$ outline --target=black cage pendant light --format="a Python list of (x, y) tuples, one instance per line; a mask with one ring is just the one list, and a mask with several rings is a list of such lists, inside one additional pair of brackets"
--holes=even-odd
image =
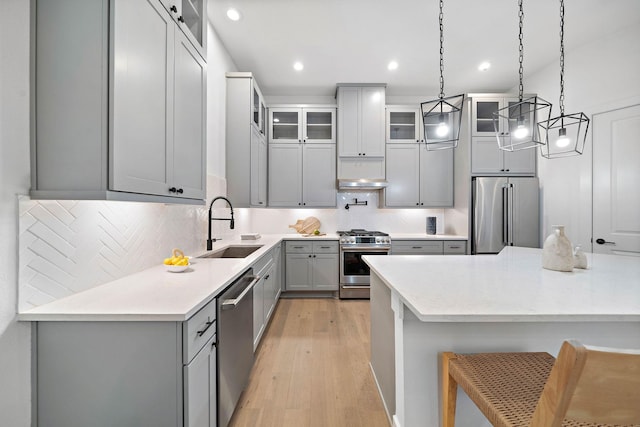
[(519, 97), (517, 102), (510, 102), (504, 107), (493, 113), (493, 125), (499, 148), (505, 151), (514, 151), (539, 147), (543, 144), (537, 124), (539, 121), (549, 119), (551, 111), (551, 104), (538, 96), (523, 98), (523, 22), (524, 18), (523, 1), (519, 0), (519, 81)]
[(423, 120), (426, 149), (430, 151), (445, 149), (452, 149), (457, 147), (460, 131), (464, 98), (464, 94), (449, 97), (445, 98), (444, 91), (444, 79), (443, 75), (444, 67), (443, 55), (444, 51), (443, 46), (444, 39), (443, 34), (443, 0), (440, 0), (439, 26), (440, 36), (440, 93), (438, 99), (421, 103), (421, 112)]
[(560, 116), (548, 119), (539, 123), (539, 127), (545, 138), (545, 144), (541, 149), (542, 156), (549, 159), (554, 158), (564, 157), (582, 154), (584, 150), (589, 123), (589, 119), (583, 112), (570, 114), (565, 114), (564, 109), (564, 0), (560, 0), (560, 95), (559, 99), (560, 109)]

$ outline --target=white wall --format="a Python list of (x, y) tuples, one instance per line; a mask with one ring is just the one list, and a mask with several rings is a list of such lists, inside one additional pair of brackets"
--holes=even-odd
[(30, 325), (15, 322), (17, 300), (17, 218), (18, 206), (16, 194), (24, 194), (30, 186), (29, 152), (29, 2), (22, 0), (3, 0), (0, 18), (0, 257), (3, 261), (0, 273), (0, 426), (29, 426), (30, 419)]
[[(0, 17), (0, 257), (3, 261), (0, 270), (0, 426), (23, 427), (31, 424), (31, 342), (30, 324), (15, 322), (18, 300), (18, 239), (19, 231), (18, 220), (18, 195), (27, 195), (30, 187), (29, 129), (30, 89), (29, 80), (30, 2), (23, 0), (2, 0), (2, 13)], [(226, 87), (224, 72), (237, 70), (214, 31), (209, 31), (208, 44), (208, 91), (207, 140), (208, 194), (218, 195), (225, 193), (224, 145), (225, 137), (224, 108)], [(169, 248), (175, 245), (201, 246), (204, 251), (206, 235), (206, 221), (203, 215), (205, 207), (194, 207), (155, 205), (151, 206), (124, 204), (120, 202), (78, 202), (77, 206), (87, 210), (86, 216), (94, 215), (97, 209), (109, 209), (114, 215), (127, 216), (133, 208), (137, 214), (131, 220), (131, 228), (141, 227), (152, 220), (175, 226), (187, 220), (201, 237), (197, 242), (181, 240), (161, 243)], [(158, 238), (144, 237), (139, 245), (133, 245), (136, 251), (156, 252), (158, 245)], [(28, 202), (28, 208), (36, 208), (56, 202), (33, 202)], [(84, 231), (82, 238), (88, 241), (95, 240), (97, 236)], [(141, 263), (134, 268), (145, 268)], [(136, 255), (123, 253), (123, 257)]]
[[(583, 112), (590, 118), (595, 114), (630, 105), (640, 103), (640, 23), (623, 29), (607, 37), (565, 52), (565, 113)], [(574, 245), (581, 244), (583, 248), (589, 249), (592, 229), (592, 163), (593, 143), (590, 129), (584, 154), (580, 156), (548, 160), (538, 156), (538, 169), (542, 190), (542, 238), (551, 233), (551, 225), (566, 224), (566, 233)], [(528, 77), (524, 83), (525, 91), (535, 93), (553, 104), (552, 116), (559, 116), (559, 63), (555, 62)]]

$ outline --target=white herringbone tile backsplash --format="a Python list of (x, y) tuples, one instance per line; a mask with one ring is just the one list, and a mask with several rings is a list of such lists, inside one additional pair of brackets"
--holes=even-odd
[(102, 201), (34, 201), (21, 196), (19, 202), (19, 312), (105, 283), (156, 265), (171, 253), (172, 248), (180, 246), (187, 254), (203, 250), (206, 233), (206, 209), (202, 207), (141, 203)]

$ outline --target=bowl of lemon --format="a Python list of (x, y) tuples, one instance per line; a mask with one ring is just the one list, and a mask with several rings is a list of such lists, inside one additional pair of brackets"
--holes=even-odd
[(185, 256), (182, 250), (174, 248), (172, 252), (172, 256), (164, 260), (164, 264), (167, 271), (176, 273), (185, 271), (190, 266), (189, 257)]

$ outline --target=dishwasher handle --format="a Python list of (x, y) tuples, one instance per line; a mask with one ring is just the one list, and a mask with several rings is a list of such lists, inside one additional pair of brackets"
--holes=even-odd
[(237, 307), (237, 306), (247, 294), (260, 279), (260, 276), (253, 276), (253, 279), (240, 294), (237, 298), (227, 299), (222, 302), (222, 309), (224, 310), (233, 309)]

